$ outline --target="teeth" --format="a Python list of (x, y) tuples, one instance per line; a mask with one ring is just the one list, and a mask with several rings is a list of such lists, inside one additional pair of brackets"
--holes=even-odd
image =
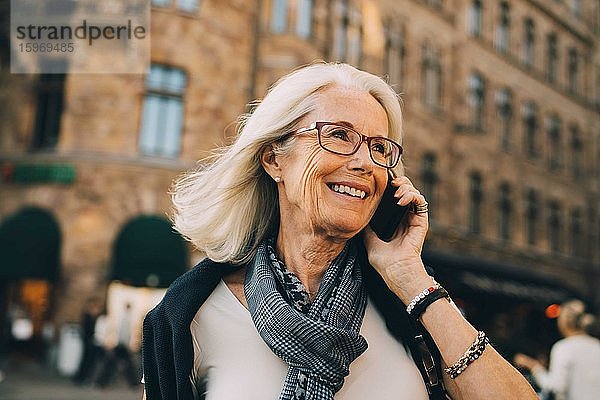
[(367, 195), (364, 191), (353, 188), (348, 187), (350, 186), (340, 185), (334, 184), (332, 187), (333, 190), (340, 193), (345, 193), (354, 197), (359, 197), (362, 199)]

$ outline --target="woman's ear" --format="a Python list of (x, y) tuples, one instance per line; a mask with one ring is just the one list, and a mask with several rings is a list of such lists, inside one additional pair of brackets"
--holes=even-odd
[(263, 151), (261, 155), (261, 163), (266, 172), (275, 180), (281, 177), (281, 169), (275, 153), (274, 149), (272, 145), (268, 145)]

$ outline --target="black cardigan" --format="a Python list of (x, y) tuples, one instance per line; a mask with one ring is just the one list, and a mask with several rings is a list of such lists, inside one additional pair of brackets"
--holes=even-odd
[[(146, 396), (147, 400), (193, 400), (193, 394), (191, 380), (191, 373), (193, 366), (193, 349), (190, 324), (198, 310), (224, 276), (237, 270), (241, 267), (219, 263), (206, 259), (174, 281), (159, 304), (146, 315), (143, 325), (142, 358)], [(369, 296), (384, 319), (391, 334), (409, 349), (430, 393), (430, 399), (445, 399), (441, 378), (440, 355), (429, 335), (411, 322), (402, 303), (387, 287), (379, 275), (367, 263), (363, 263), (364, 282)], [(435, 375), (438, 383), (433, 385), (428, 380), (423, 361), (423, 349), (414, 338), (420, 334), (423, 336), (435, 362)]]

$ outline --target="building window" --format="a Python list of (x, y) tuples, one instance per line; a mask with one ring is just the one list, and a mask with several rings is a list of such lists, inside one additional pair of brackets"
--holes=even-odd
[(553, 201), (549, 204), (548, 237), (549, 247), (552, 252), (559, 252), (561, 249), (561, 239), (560, 235), (561, 229), (561, 212), (559, 203), (557, 201)]
[(468, 31), (472, 36), (477, 37), (481, 37), (482, 23), (482, 4), (481, 0), (473, 0), (468, 10)]
[(549, 116), (547, 124), (549, 145), (549, 152), (548, 156), (549, 160), (549, 166), (550, 170), (555, 171), (559, 170), (562, 166), (562, 154), (561, 131), (561, 122), (558, 116), (554, 115), (550, 117)]
[(151, 5), (154, 7), (169, 7), (171, 3), (172, 0), (151, 0)]
[(497, 113), (499, 122), (498, 127), (498, 131), (501, 145), (503, 150), (509, 150), (512, 142), (512, 117), (513, 113), (512, 108), (512, 92), (507, 88), (503, 88), (497, 92), (496, 96), (497, 108)]
[(176, 5), (178, 9), (185, 12), (192, 13), (196, 12), (198, 8), (198, 1), (196, 0), (176, 0)]
[(389, 78), (389, 82), (399, 93), (402, 89), (404, 73), (404, 59), (405, 55), (404, 38), (402, 29), (397, 27), (389, 20), (385, 25), (385, 71)]
[(469, 228), (469, 232), (473, 233), (477, 233), (481, 232), (482, 203), (483, 199), (482, 180), (480, 174), (475, 172), (470, 177), (470, 198), (469, 219), (468, 224)]
[(443, 0), (425, 0), (425, 3), (432, 7), (440, 9), (443, 5)]
[(596, 101), (595, 102), (596, 108), (599, 112), (600, 110), (600, 66), (598, 66), (594, 69), (596, 69), (595, 91), (595, 97)]
[(271, 31), (274, 33), (282, 33), (287, 30), (288, 6), (288, 0), (273, 0), (272, 4), (271, 21)]
[(333, 52), (332, 57), (334, 61), (340, 61), (359, 66), (362, 53), (362, 18), (360, 10), (357, 5), (349, 0), (336, 0), (334, 3), (334, 19), (333, 42)]
[(532, 189), (530, 189), (527, 194), (526, 199), (527, 206), (526, 217), (527, 222), (526, 225), (526, 231), (527, 243), (530, 245), (535, 245), (537, 241), (537, 229), (539, 216), (539, 212), (538, 199), (536, 191)]
[(295, 5), (295, 32), (299, 37), (306, 38), (310, 37), (312, 30), (312, 24), (313, 0), (298, 0), (291, 4), (290, 4), (288, 0), (272, 0), (271, 7), (271, 12), (270, 31), (276, 34), (281, 34), (287, 32), (289, 28), (290, 14), (291, 10)]
[(577, 125), (572, 125), (570, 131), (571, 129), (571, 159), (572, 175), (575, 180), (580, 180), (583, 175), (583, 145), (579, 129)]
[(525, 67), (530, 68), (533, 66), (535, 53), (534, 49), (535, 45), (535, 25), (532, 19), (527, 18), (524, 22), (524, 28), (523, 51), (523, 63)]
[(296, 27), (296, 32), (299, 37), (305, 38), (309, 38), (312, 32), (312, 26), (313, 0), (297, 0)]
[(182, 131), (183, 115), (183, 99), (186, 83), (186, 77), (183, 70), (162, 65), (153, 64), (146, 78), (146, 93), (143, 107), (140, 138), (140, 150), (142, 154), (163, 157), (175, 157), (179, 154)]
[(511, 230), (512, 222), (511, 224), (512, 214), (512, 203), (511, 199), (510, 186), (506, 183), (502, 183), (500, 187), (499, 204), (499, 235), (502, 240), (509, 240), (511, 237)]
[(558, 47), (557, 38), (556, 34), (552, 33), (547, 36), (547, 64), (546, 77), (548, 82), (552, 83), (556, 81), (557, 70), (558, 60)]
[(437, 201), (437, 185), (439, 178), (437, 172), (437, 160), (435, 154), (428, 153), (424, 155), (422, 165), (422, 176), (423, 188), (422, 186), (423, 193), (429, 205), (429, 218), (434, 220)]
[(577, 17), (581, 17), (582, 8), (582, 4), (581, 0), (571, 0), (571, 12)]
[(439, 59), (439, 55), (433, 47), (429, 43), (425, 43), (422, 47), (422, 100), (425, 105), (433, 109), (437, 109), (441, 106), (442, 76), (441, 65)]
[(59, 135), (64, 102), (64, 95), (66, 74), (40, 74), (37, 85), (37, 97), (35, 122), (31, 145), (33, 149), (53, 149), (57, 145)]
[(578, 88), (579, 72), (579, 62), (578, 57), (577, 50), (571, 47), (568, 52), (568, 88), (569, 92), (573, 94), (577, 93)]
[(576, 257), (583, 257), (583, 246), (582, 223), (582, 214), (580, 208), (576, 208), (571, 211), (570, 230), (570, 252), (571, 256)]
[(472, 73), (469, 78), (469, 103), (471, 114), (471, 128), (474, 130), (479, 131), (483, 130), (485, 95), (485, 82), (479, 73)]
[(524, 133), (525, 147), (526, 153), (530, 158), (534, 158), (538, 156), (537, 145), (537, 129), (538, 125), (537, 118), (537, 110), (536, 106), (533, 102), (529, 101), (524, 104), (523, 109), (523, 117)]
[(198, 7), (198, 0), (151, 0), (151, 4), (153, 7), (166, 8), (171, 6), (171, 4), (175, 3), (177, 9), (183, 11), (187, 13), (193, 13), (197, 11)]
[(502, 53), (506, 53), (508, 49), (509, 44), (510, 28), (510, 7), (507, 1), (503, 1), (500, 5), (500, 14), (498, 24), (496, 31), (495, 46), (498, 51)]

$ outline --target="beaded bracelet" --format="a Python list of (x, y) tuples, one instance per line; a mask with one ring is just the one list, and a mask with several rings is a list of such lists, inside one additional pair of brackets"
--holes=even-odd
[(419, 320), (421, 316), (429, 306), (436, 301), (440, 299), (445, 298), (450, 302), (450, 297), (447, 291), (443, 287), (439, 286), (439, 287), (417, 302), (409, 314), (414, 320)]
[(452, 380), (460, 375), (468, 366), (482, 355), (486, 347), (489, 342), (489, 340), (483, 331), (479, 331), (477, 337), (474, 342), (467, 350), (463, 355), (456, 363), (449, 367), (444, 369), (444, 372), (448, 374)]
[(411, 301), (407, 306), (406, 311), (410, 315), (413, 309), (419, 301), (421, 301), (427, 296), (434, 292), (435, 290), (440, 288), (441, 287), (437, 282), (433, 281), (434, 284), (425, 289), (414, 297)]

